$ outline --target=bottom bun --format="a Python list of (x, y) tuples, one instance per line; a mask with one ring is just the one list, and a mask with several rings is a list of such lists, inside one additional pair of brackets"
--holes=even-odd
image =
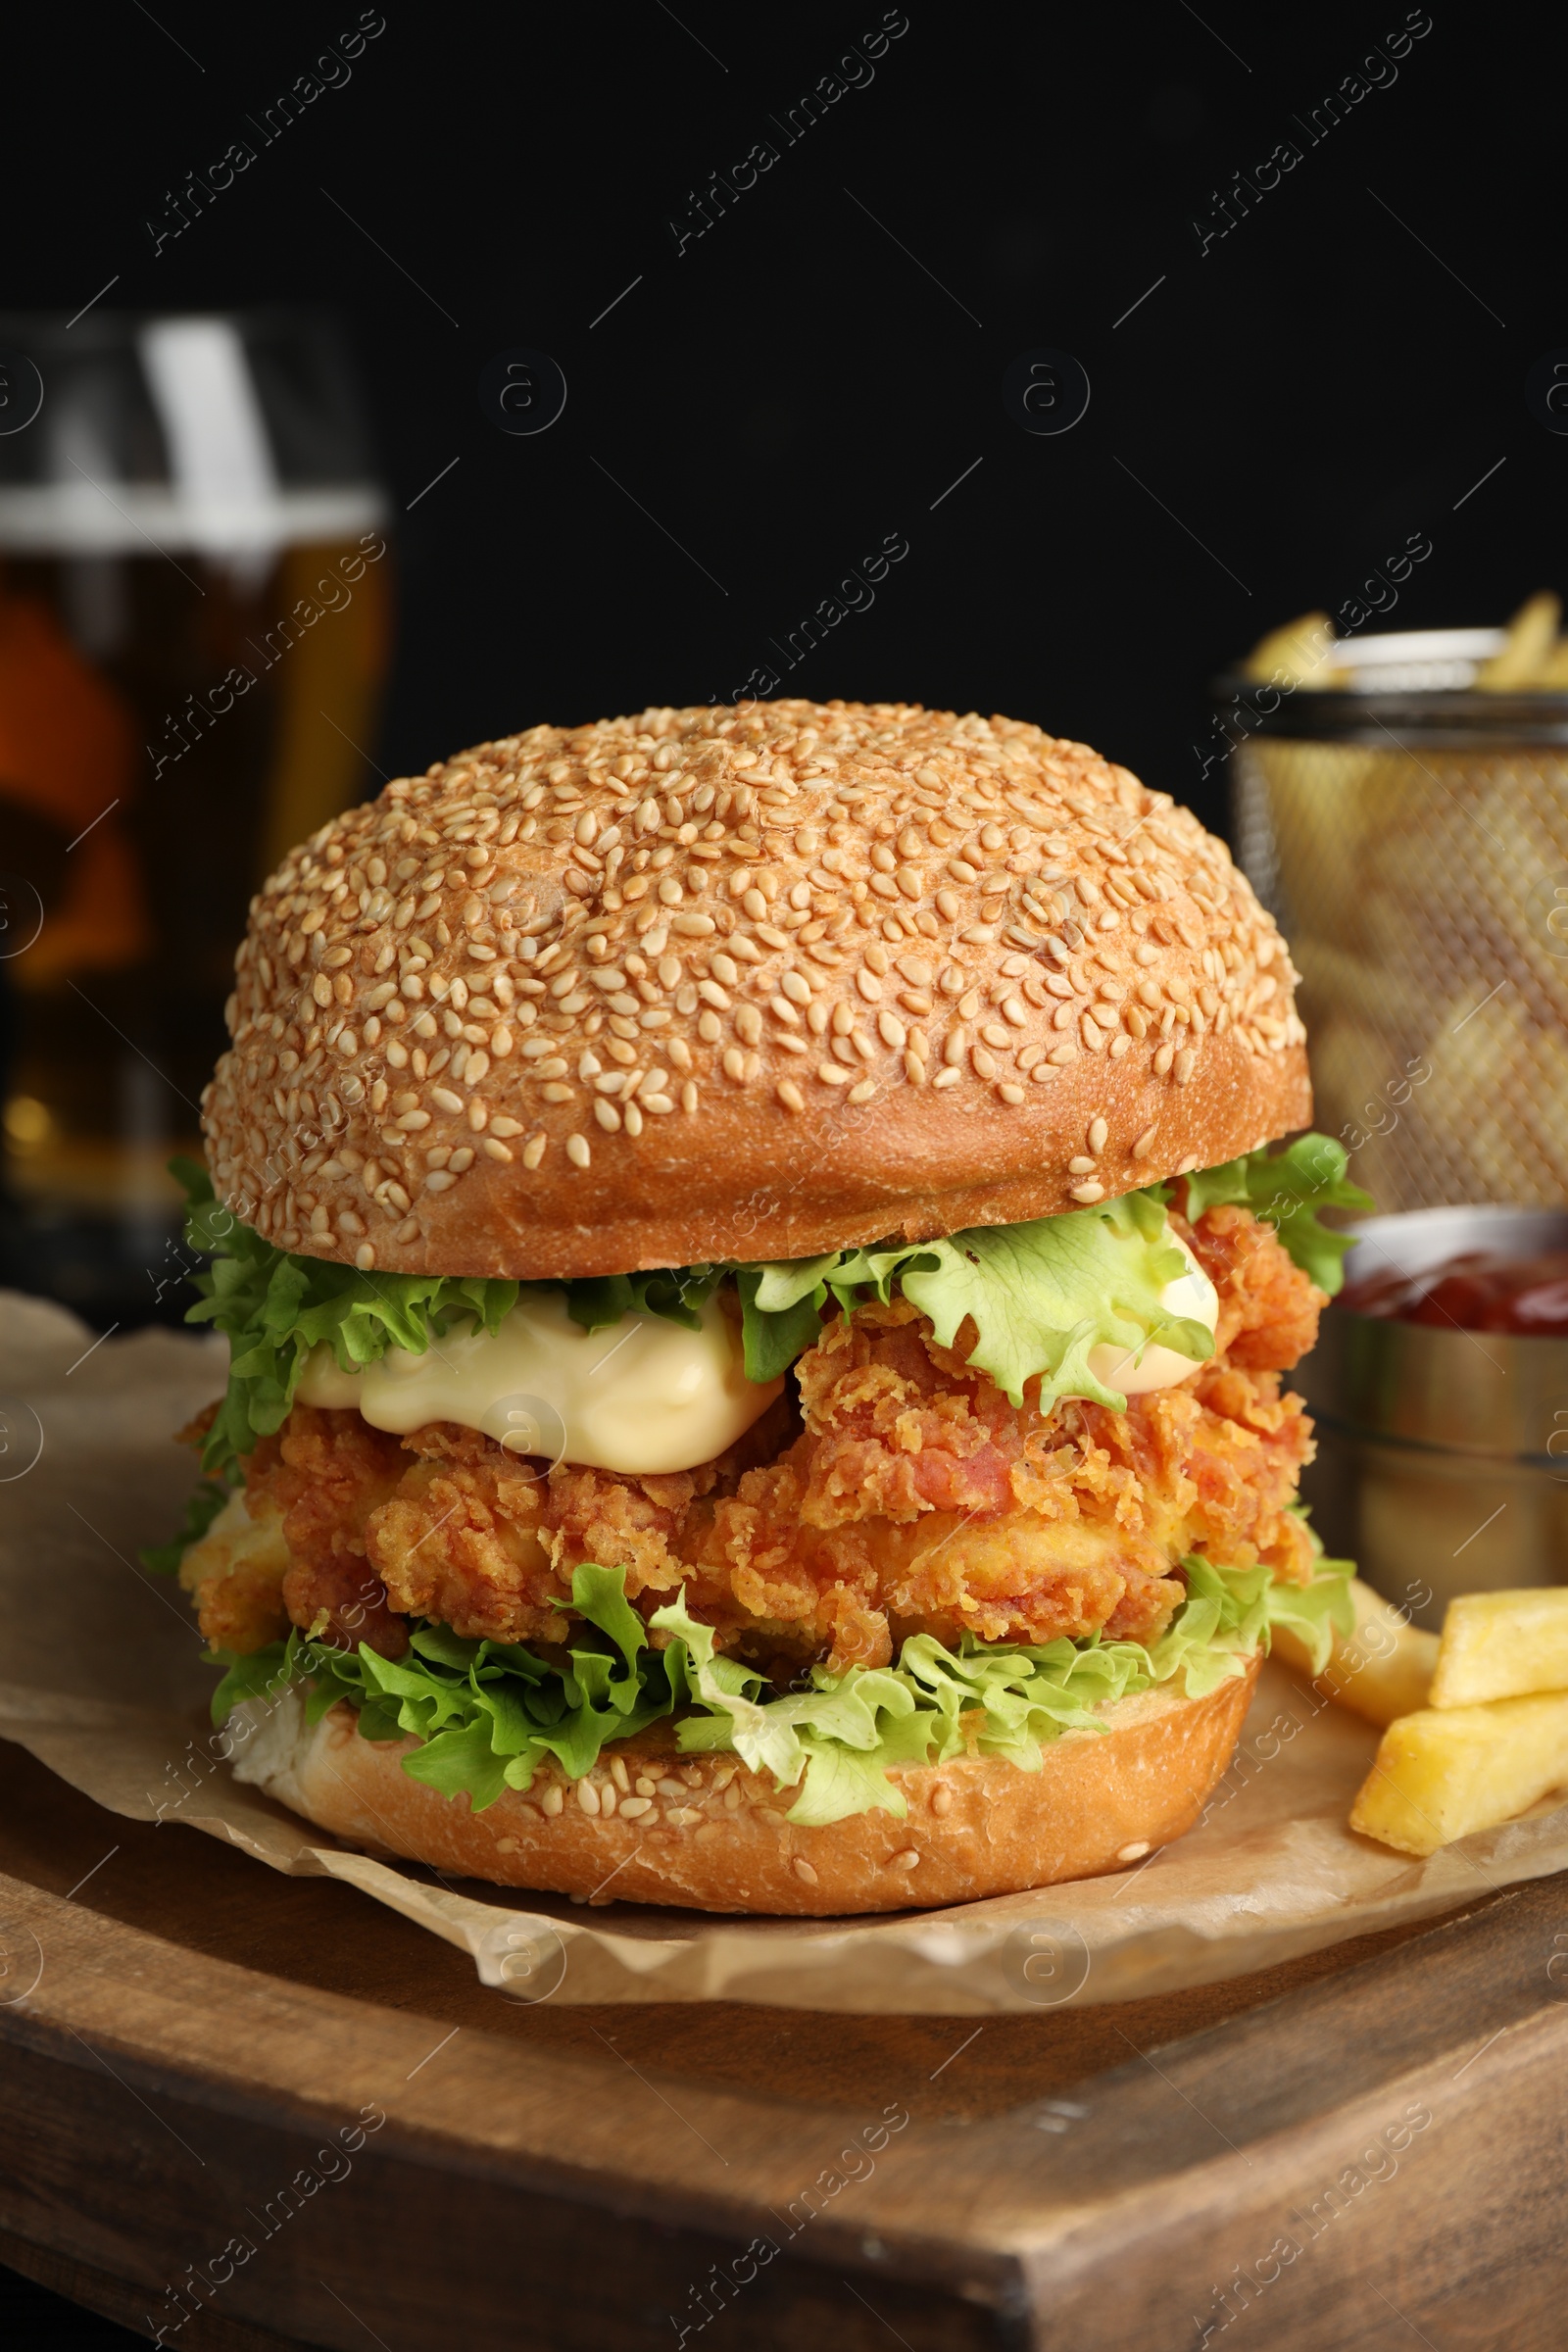
[(1231, 1758), (1260, 1668), (1258, 1660), (1200, 1699), (1151, 1690), (1103, 1708), (1104, 1732), (1069, 1731), (1046, 1748), (1037, 1773), (983, 1755), (889, 1773), (908, 1807), (905, 1819), (877, 1809), (813, 1829), (785, 1820), (794, 1797), (726, 1752), (680, 1757), (668, 1723), (606, 1750), (589, 1778), (577, 1784), (542, 1770), (525, 1795), (510, 1789), (478, 1814), (465, 1795), (449, 1799), (401, 1770), (416, 1741), (371, 1742), (359, 1738), (356, 1715), (341, 1703), (311, 1729), (297, 1690), (271, 1709), (254, 1703), (235, 1711), (236, 1774), (347, 1842), (457, 1874), (595, 1902), (626, 1900), (718, 1912), (829, 1916), (949, 1906), (1124, 1868), (1190, 1830)]

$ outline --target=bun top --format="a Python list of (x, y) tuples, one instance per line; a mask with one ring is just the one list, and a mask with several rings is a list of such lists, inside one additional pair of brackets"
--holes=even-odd
[(774, 1258), (1054, 1213), (1225, 1158), (1307, 1122), (1311, 1103), (1291, 964), (1278, 932), (1221, 844), (1187, 811), (1083, 746), (1004, 718), (929, 712), (916, 706), (788, 703), (669, 710), (483, 744), (343, 813), (290, 855), (254, 901), (227, 1011), (231, 1043), (203, 1101), (209, 1158), (218, 1195), (280, 1248), (370, 1268), (433, 1274), (574, 1276), (734, 1258)]

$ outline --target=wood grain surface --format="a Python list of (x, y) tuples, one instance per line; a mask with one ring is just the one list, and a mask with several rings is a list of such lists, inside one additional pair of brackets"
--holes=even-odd
[(986, 2020), (783, 2013), (724, 2004), (592, 2010), (522, 2005), (477, 1985), (467, 1959), (340, 1885), (277, 1878), (206, 1838), (106, 1815), (17, 1749), (0, 1744), (0, 2257), (124, 2324), (199, 2352), (291, 2344), (612, 2352), (631, 2346), (1056, 2347), (1092, 2352), (1249, 2342), (1287, 2347), (1558, 2345), (1565, 2264), (1568, 1884), (1556, 1879), (1478, 1899), (1465, 1915), (1175, 1997)]

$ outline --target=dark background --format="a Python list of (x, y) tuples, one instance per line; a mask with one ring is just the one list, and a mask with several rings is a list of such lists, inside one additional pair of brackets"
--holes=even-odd
[[(1434, 544), (1392, 618), (1415, 626), (1499, 621), (1540, 585), (1562, 587), (1568, 444), (1533, 422), (1522, 393), (1531, 363), (1568, 340), (1560, 228), (1562, 41), (1546, 15), (1432, 9), (1431, 29), (1319, 144), (1296, 124), (1407, 19), (1403, 8), (1267, 11), (1225, 5), (960, 12), (909, 0), (907, 29), (794, 146), (773, 123), (883, 20), (880, 8), (738, 12), (698, 1), (562, 11), (398, 5), (350, 70), (156, 256), (147, 224), (259, 115), (359, 19), (355, 7), (214, 11), (163, 0), (155, 10), (27, 11), (9, 24), (5, 305), (73, 313), (115, 275), (114, 308), (194, 309), (309, 300), (337, 308), (352, 333), (398, 518), (401, 615), (392, 692), (375, 762), (390, 774), (525, 725), (725, 697), (886, 533), (909, 542), (867, 613), (849, 616), (789, 679), (793, 692), (999, 710), (1088, 741), (1224, 824), (1223, 768), (1201, 776), (1208, 676), (1269, 628), (1314, 605), (1335, 609), (1413, 531)], [(508, 437), (480, 413), (477, 378), (493, 356), (520, 345), (553, 354), (569, 385), (562, 419), (539, 437)], [(1044, 346), (1075, 354), (1093, 385), (1088, 414), (1064, 436), (1027, 435), (1004, 412), (1001, 378), (1015, 357)], [(1285, 138), (1303, 160), (1203, 255), (1191, 222)], [(692, 192), (765, 137), (783, 152), (760, 183), (677, 254)], [(32, 2343), (130, 2340), (2, 2277), (0, 2306)]]
[[(793, 147), (771, 123), (883, 21), (880, 7), (737, 13), (695, 0), (571, 11), (396, 5), (350, 72), (269, 147), (247, 125), (360, 19), (354, 7), (220, 12), (163, 0), (156, 11), (35, 12), (13, 26), (9, 305), (73, 310), (118, 271), (107, 306), (192, 308), (307, 299), (336, 306), (352, 331), (398, 516), (402, 620), (378, 766), (395, 773), (522, 726), (726, 696), (887, 532), (910, 542), (869, 612), (851, 616), (792, 674), (787, 691), (1000, 710), (1089, 741), (1223, 823), (1223, 768), (1201, 777), (1207, 677), (1267, 629), (1312, 606), (1338, 607), (1412, 530), (1434, 542), (1392, 624), (1499, 621), (1540, 585), (1560, 586), (1568, 445), (1531, 420), (1522, 390), (1532, 361), (1568, 340), (1558, 231), (1563, 44), (1547, 17), (1435, 10), (1429, 30), (1316, 146), (1297, 123), (1407, 19), (1403, 8), (1263, 12), (1226, 5), (985, 13), (909, 5), (908, 28)], [(562, 419), (539, 437), (508, 437), (481, 415), (476, 382), (488, 359), (519, 345), (553, 354), (570, 388)], [(1003, 411), (1001, 377), (1016, 355), (1044, 345), (1075, 354), (1094, 387), (1084, 420), (1059, 438), (1027, 435)], [(679, 255), (667, 222), (762, 137), (783, 151), (757, 185)], [(147, 221), (168, 222), (168, 195), (243, 136), (258, 160), (155, 257)], [(1203, 255), (1191, 222), (1214, 220), (1213, 195), (1289, 137), (1303, 160)]]

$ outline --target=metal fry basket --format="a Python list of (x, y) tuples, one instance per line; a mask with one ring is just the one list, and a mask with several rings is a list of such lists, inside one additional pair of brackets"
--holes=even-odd
[(1230, 741), (1240, 862), (1283, 929), (1299, 971), (1319, 1126), (1346, 1141), (1353, 1173), (1386, 1211), (1481, 1201), (1553, 1207), (1568, 1201), (1568, 691), (1476, 691), (1477, 667), (1505, 642), (1500, 629), (1381, 634), (1334, 646), (1334, 664), (1353, 673), (1345, 687), (1313, 692), (1227, 676), (1215, 687)]

